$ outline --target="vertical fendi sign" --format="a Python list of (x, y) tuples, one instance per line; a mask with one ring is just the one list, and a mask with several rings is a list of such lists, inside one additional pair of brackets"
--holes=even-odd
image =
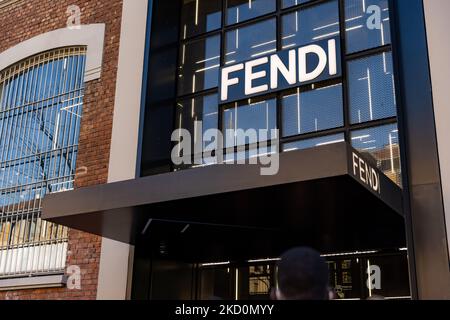
[(335, 78), (341, 77), (341, 62), (340, 39), (336, 37), (296, 48), (289, 49), (277, 52), (277, 53), (221, 68), (220, 77), (220, 103), (226, 103), (240, 100), (263, 94), (314, 83)]

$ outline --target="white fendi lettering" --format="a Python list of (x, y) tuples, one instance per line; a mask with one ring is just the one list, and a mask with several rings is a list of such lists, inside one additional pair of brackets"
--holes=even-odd
[[(312, 82), (320, 78), (323, 80), (338, 75), (339, 69), (339, 62), (337, 44), (338, 39), (331, 39), (317, 44), (312, 44), (295, 49), (286, 50), (268, 57), (263, 57), (243, 63), (225, 67), (221, 69), (220, 97), (222, 102), (227, 102), (241, 100), (253, 95), (263, 93), (269, 90), (277, 90)], [(311, 61), (315, 61), (318, 63), (313, 66)], [(231, 98), (230, 96), (230, 90), (234, 90)], [(280, 88), (280, 82), (283, 82), (283, 88)], [(258, 81), (258, 85), (254, 84)]]

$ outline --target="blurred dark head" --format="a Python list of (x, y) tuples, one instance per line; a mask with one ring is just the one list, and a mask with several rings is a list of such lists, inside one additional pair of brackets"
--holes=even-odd
[(328, 267), (325, 260), (321, 257), (319, 253), (312, 249), (308, 248), (295, 248), (284, 253), (278, 263), (278, 286), (277, 299), (284, 300), (329, 300), (329, 274)]

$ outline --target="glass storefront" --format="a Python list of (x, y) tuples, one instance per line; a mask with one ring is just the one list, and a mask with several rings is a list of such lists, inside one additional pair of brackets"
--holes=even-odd
[[(177, 85), (176, 128), (185, 128), (193, 133), (194, 121), (204, 121), (207, 128), (216, 128), (221, 130), (254, 128), (263, 129), (280, 129), (280, 143), (282, 151), (287, 151), (318, 146), (335, 142), (347, 141), (359, 150), (371, 156), (379, 167), (397, 184), (401, 185), (399, 147), (397, 139), (386, 134), (372, 134), (368, 140), (353, 139), (360, 132), (382, 132), (388, 127), (393, 134), (397, 127), (397, 108), (390, 33), (388, 0), (333, 0), (325, 1), (303, 0), (250, 0), (216, 1), (184, 0), (182, 4)], [(342, 37), (343, 79), (303, 86), (256, 99), (260, 102), (243, 101), (220, 106), (217, 100), (220, 67), (268, 55), (281, 50), (291, 48), (338, 36)], [(199, 112), (206, 100), (209, 111)], [(226, 146), (237, 145), (228, 139)], [(249, 146), (259, 141), (248, 141)]]
[[(287, 159), (298, 154), (290, 151), (317, 148), (347, 141), (362, 154), (370, 166), (377, 167), (390, 179), (401, 187), (401, 166), (397, 120), (397, 103), (387, 0), (181, 0), (181, 17), (178, 30), (171, 30), (178, 36), (169, 44), (155, 42), (153, 60), (167, 77), (151, 78), (147, 111), (153, 112), (154, 125), (144, 136), (160, 147), (163, 143), (158, 131), (164, 119), (172, 135), (173, 129), (186, 129), (196, 143), (209, 129), (219, 129), (223, 134), (224, 141), (203, 141), (203, 160), (191, 165), (167, 165), (166, 158), (148, 151), (150, 167), (154, 158), (156, 165), (163, 173), (216, 164), (217, 160), (205, 150), (216, 149), (218, 142), (224, 149), (224, 163), (249, 159), (279, 151), (269, 137), (261, 135), (245, 135), (245, 140), (240, 140), (236, 130), (279, 129), (279, 149)], [(271, 290), (276, 284), (276, 259), (249, 260), (260, 257), (275, 257), (291, 246), (310, 245), (325, 253), (330, 273), (330, 284), (339, 299), (365, 299), (376, 294), (395, 299), (408, 299), (410, 295), (406, 250), (400, 248), (405, 246), (403, 218), (392, 213), (385, 203), (371, 205), (373, 193), (365, 194), (360, 184), (349, 186), (354, 180), (339, 176), (331, 181), (321, 175), (319, 180), (302, 184), (290, 183), (283, 190), (279, 185), (263, 188), (221, 193), (215, 198), (188, 199), (188, 210), (181, 209), (182, 219), (166, 220), (151, 219), (151, 231), (138, 238), (136, 280), (135, 297), (149, 299), (215, 299), (238, 300), (269, 299)], [(268, 56), (274, 53), (328, 39), (340, 39), (342, 76), (280, 91), (268, 91), (244, 100), (220, 103), (221, 96), (219, 90), (221, 68)], [(199, 150), (179, 148), (179, 155), (197, 158)], [(232, 226), (217, 224), (218, 214), (231, 220)], [(264, 218), (270, 220), (271, 231), (256, 226)], [(198, 171), (199, 175), (213, 172), (218, 166)], [(193, 180), (197, 172), (179, 172), (180, 176), (186, 174)], [(156, 35), (166, 34), (166, 26), (162, 25)], [(292, 171), (303, 170), (293, 161)], [(311, 207), (305, 205), (305, 198), (315, 202)], [(145, 170), (143, 176), (162, 172)], [(387, 224), (371, 225), (371, 219)]]
[[(324, 255), (329, 271), (329, 287), (334, 293), (337, 300), (363, 300), (378, 297), (382, 297), (387, 300), (411, 300), (410, 294), (406, 252), (402, 250), (389, 252), (371, 252), (347, 253), (332, 255)], [(170, 265), (174, 269), (179, 268), (178, 275), (182, 272), (194, 274), (186, 294), (197, 300), (242, 300), (246, 301), (255, 300), (270, 300), (273, 288), (277, 288), (277, 258), (267, 258), (236, 262), (218, 262), (177, 265), (170, 262), (164, 266)], [(168, 281), (170, 274), (163, 275)], [(177, 289), (181, 292), (187, 288)]]

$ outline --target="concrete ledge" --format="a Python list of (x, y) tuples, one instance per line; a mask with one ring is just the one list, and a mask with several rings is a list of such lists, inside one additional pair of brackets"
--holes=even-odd
[(0, 291), (19, 290), (31, 289), (44, 288), (49, 288), (62, 287), (66, 285), (66, 276), (61, 274), (61, 275), (38, 276), (34, 277), (18, 278), (4, 279), (0, 279)]

